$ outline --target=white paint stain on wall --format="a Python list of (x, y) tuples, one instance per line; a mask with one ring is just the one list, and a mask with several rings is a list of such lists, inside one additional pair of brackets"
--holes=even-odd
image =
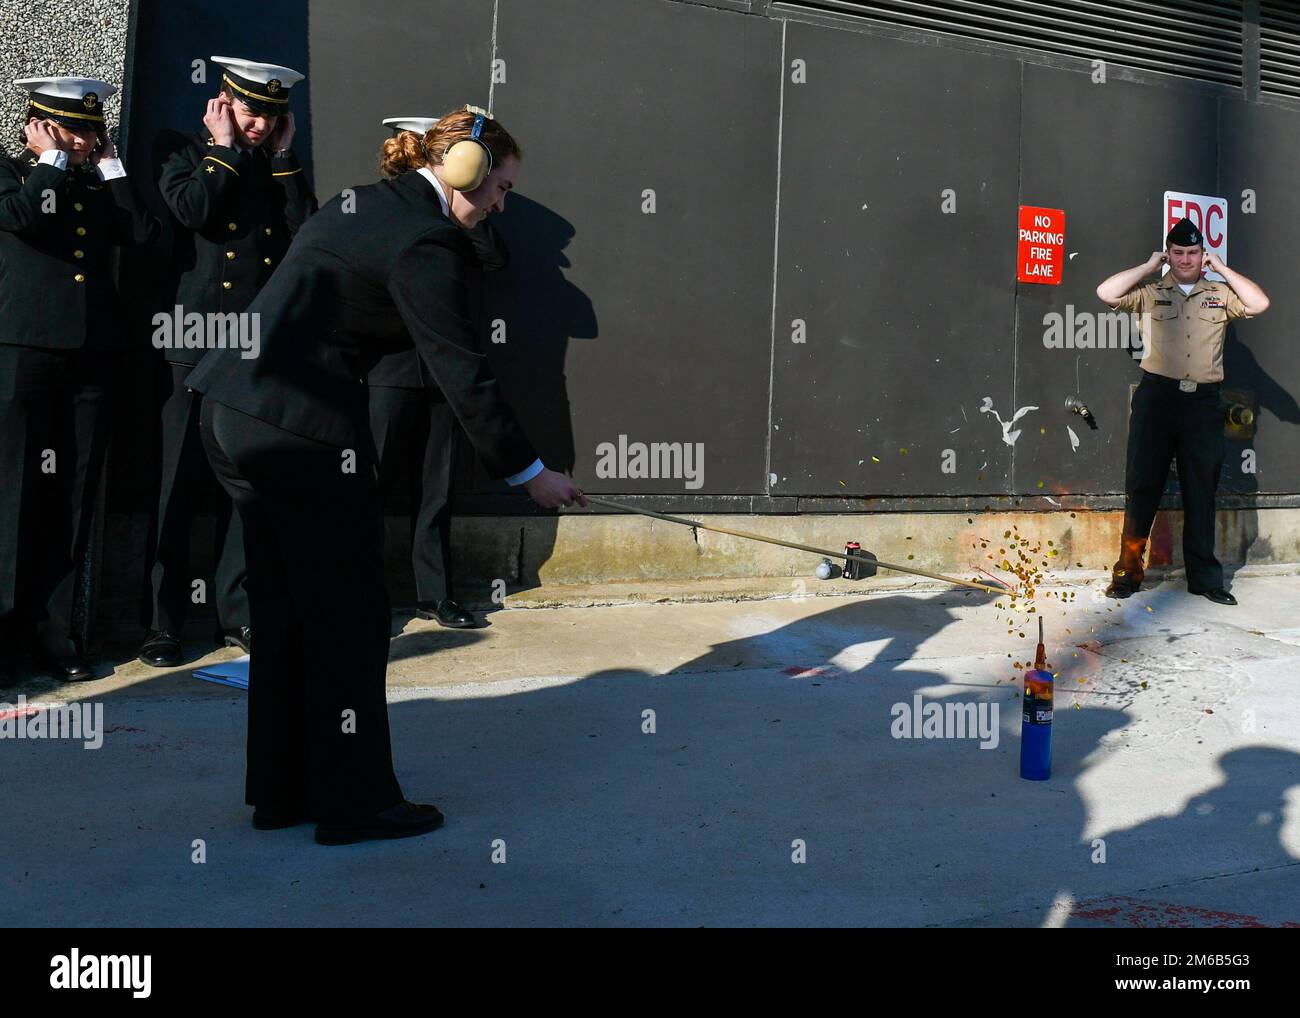
[(993, 406), (991, 397), (985, 396), (979, 409), (981, 413), (991, 414), (996, 418), (1002, 429), (1002, 439), (1008, 446), (1013, 446), (1020, 435), (1021, 430), (1011, 431), (1016, 422), (1029, 411), (1035, 411), (1040, 409), (1036, 406), (1026, 406), (1016, 410), (1010, 421), (1004, 421)]

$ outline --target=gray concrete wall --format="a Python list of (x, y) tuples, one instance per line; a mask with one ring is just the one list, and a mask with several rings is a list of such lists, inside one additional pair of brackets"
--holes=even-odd
[[(122, 88), (126, 63), (132, 3), (128, 0), (0, 0), (0, 104), (0, 151), (11, 154), (22, 149), (16, 130), (27, 107), (27, 93), (11, 84), (17, 78), (64, 75), (98, 78)], [(120, 91), (104, 104), (113, 139), (117, 140), (123, 97)]]

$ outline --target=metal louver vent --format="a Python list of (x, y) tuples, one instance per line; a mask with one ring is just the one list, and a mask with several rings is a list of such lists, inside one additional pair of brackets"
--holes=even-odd
[(1261, 0), (1260, 9), (1260, 93), (1294, 97), (1300, 97), (1300, 10), (1294, 2), (1276, 2)]
[[(1159, 72), (1240, 88), (1243, 82), (1243, 0), (979, 0), (777, 0), (770, 11), (834, 13), (901, 28), (956, 36), (1091, 60), (1099, 58), (1121, 66)], [(1292, 46), (1288, 51), (1291, 81), (1300, 88), (1300, 46)], [(1267, 5), (1294, 11), (1293, 3)]]

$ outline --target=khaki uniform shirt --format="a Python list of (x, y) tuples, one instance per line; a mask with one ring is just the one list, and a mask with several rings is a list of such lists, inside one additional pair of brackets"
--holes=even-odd
[(1158, 281), (1141, 284), (1129, 291), (1114, 307), (1119, 311), (1138, 314), (1144, 349), (1141, 366), (1145, 371), (1176, 379), (1189, 379), (1198, 383), (1220, 382), (1223, 378), (1223, 348), (1227, 322), (1248, 316), (1240, 298), (1226, 283), (1199, 279), (1188, 294), (1184, 295), (1171, 270)]

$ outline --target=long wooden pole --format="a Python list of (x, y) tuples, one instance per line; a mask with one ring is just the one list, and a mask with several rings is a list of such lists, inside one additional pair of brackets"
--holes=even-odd
[(644, 509), (587, 494), (588, 502), (673, 523), (702, 529), (744, 539), (762, 542), (816, 554), (832, 559), (844, 558), (868, 565), (910, 574), (977, 589), (1000, 596), (1013, 593), (1012, 589), (958, 578), (860, 556), (815, 547), (748, 532), (735, 530)]

